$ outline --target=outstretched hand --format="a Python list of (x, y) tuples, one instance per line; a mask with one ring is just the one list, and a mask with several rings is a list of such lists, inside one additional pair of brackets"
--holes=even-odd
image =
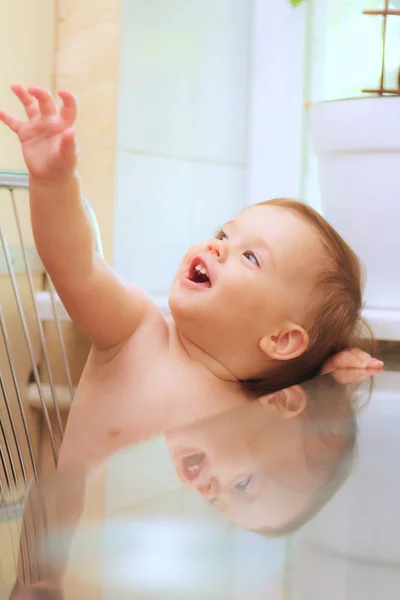
[(77, 105), (75, 97), (69, 91), (60, 91), (58, 94), (61, 100), (61, 105), (59, 109), (54, 99), (48, 91), (40, 87), (33, 87), (25, 88), (19, 84), (14, 84), (10, 87), (24, 107), (28, 120), (23, 121), (0, 110), (0, 120), (17, 135), (20, 140), (23, 154), (30, 176), (38, 180), (59, 182), (66, 178), (75, 170), (77, 157), (74, 126), (77, 114)]

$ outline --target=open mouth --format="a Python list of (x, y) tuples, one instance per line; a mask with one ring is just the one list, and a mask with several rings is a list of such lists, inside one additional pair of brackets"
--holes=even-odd
[(185, 477), (188, 481), (192, 482), (197, 479), (200, 474), (203, 467), (206, 455), (202, 452), (198, 452), (189, 456), (183, 457), (181, 460), (183, 471)]
[(211, 283), (210, 276), (208, 271), (207, 266), (199, 257), (195, 257), (192, 262), (190, 266), (189, 270), (186, 276), (187, 279), (198, 287), (209, 288), (211, 287)]

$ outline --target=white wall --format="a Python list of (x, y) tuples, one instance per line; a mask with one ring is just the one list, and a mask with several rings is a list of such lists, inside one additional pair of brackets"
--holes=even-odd
[(299, 198), (302, 194), (304, 146), (303, 141), (305, 110), (306, 40), (308, 2), (293, 10), (288, 0), (253, 0), (253, 21), (251, 45), (251, 97), (249, 117), (249, 150), (248, 203), (250, 204), (276, 197), (285, 196)]
[(195, 241), (211, 237), (222, 223), (245, 206), (245, 177), (246, 167), (250, 22), (250, 0), (123, 0), (120, 75), (117, 192), (115, 210), (115, 267), (122, 276), (135, 281), (153, 294), (166, 295), (175, 270), (187, 248)]

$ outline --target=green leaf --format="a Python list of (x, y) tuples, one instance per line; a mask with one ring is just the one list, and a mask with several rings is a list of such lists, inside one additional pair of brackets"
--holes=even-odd
[(306, 0), (289, 0), (291, 5), (294, 7), (298, 6), (299, 5), (305, 1)]

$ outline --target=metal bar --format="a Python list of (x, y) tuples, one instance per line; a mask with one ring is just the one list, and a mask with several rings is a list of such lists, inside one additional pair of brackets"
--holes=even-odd
[[(17, 487), (16, 473), (14, 470), (15, 466), (13, 461), (11, 449), (8, 444), (5, 437), (5, 432), (3, 424), (0, 418), (0, 432), (4, 440), (6, 451), (7, 457), (5, 455), (3, 450), (3, 446), (4, 445), (0, 444), (0, 459), (3, 469), (5, 476), (8, 491), (12, 493)], [(10, 464), (12, 479), (10, 476), (8, 464)], [(14, 481), (14, 485), (13, 487), (12, 481)], [(8, 463), (6, 459), (8, 456)]]
[(26, 490), (28, 487), (28, 479), (25, 467), (25, 464), (22, 453), (17, 434), (17, 431), (12, 413), (8, 399), (7, 392), (3, 378), (0, 372), (0, 385), (8, 418), (12, 431), (18, 457), (21, 468), (23, 478)]
[[(3, 566), (0, 560), (0, 588), (1, 590), (2, 586), (3, 588), (6, 581), (5, 574), (4, 576)], [(14, 562), (15, 564), (15, 561)], [(15, 566), (16, 568), (16, 565)]]
[(12, 358), (11, 350), (5, 321), (1, 306), (0, 304), (0, 326), (8, 360), (10, 370), (16, 395), (18, 405), (28, 446), (29, 453), (31, 461), (35, 481), (38, 481), (38, 474), (33, 449), (32, 443), (28, 426), (20, 391)]
[(28, 174), (24, 172), (20, 172), (4, 171), (0, 170), (0, 188), (15, 189), (27, 189), (29, 185), (29, 178)]
[[(25, 584), (32, 584), (42, 580), (42, 572), (40, 560), (41, 550), (41, 541), (39, 536), (42, 513), (42, 507), (40, 501), (40, 489), (38, 484), (34, 484), (34, 487), (30, 489), (26, 499), (22, 521), (19, 551), (19, 560), (22, 564), (23, 569), (26, 573), (26, 563), (28, 564), (29, 574), (30, 576), (29, 581), (25, 580)], [(30, 527), (29, 519), (30, 517), (32, 526)], [(35, 496), (37, 500), (35, 503)]]
[(400, 10), (391, 9), (387, 8), (389, 9), (377, 10), (364, 10), (363, 13), (364, 15), (381, 16), (400, 16)]
[(14, 212), (20, 242), (23, 255), (26, 272), (36, 320), (47, 373), (49, 380), (49, 384), (52, 396), (54, 408), (59, 429), (61, 438), (63, 437), (63, 428), (58, 403), (57, 395), (51, 370), (50, 361), (46, 341), (42, 324), (35, 299), (35, 290), (31, 271), (27, 255), (26, 245), (21, 225), (20, 217), (17, 204), (15, 197), (14, 190), (10, 190), (12, 204)]
[[(4, 382), (0, 372), (0, 383), (5, 405), (15, 444), (24, 480), (24, 493), (27, 493), (29, 488), (28, 479), (26, 473), (25, 466), (21, 450), (16, 432), (16, 428), (10, 407)], [(0, 412), (0, 430), (3, 437), (15, 484), (16, 491), (20, 492), (20, 488), (18, 484), (16, 471), (12, 454), (11, 446), (7, 439), (7, 434), (2, 421)], [(36, 520), (35, 515), (31, 510), (31, 512), (33, 535), (36, 545), (38, 544)], [(28, 556), (29, 572), (30, 578), (32, 575), (32, 562), (30, 556), (29, 546), (27, 552)], [(26, 579), (26, 567), (25, 560), (22, 560), (23, 575)], [(13, 500), (14, 512), (14, 517), (19, 517), (16, 508), (16, 504)], [(4, 465), (4, 459), (2, 455), (2, 461)], [(37, 546), (37, 552), (39, 552), (39, 547)]]
[[(11, 519), (7, 519), (7, 521), (10, 534), (12, 551), (13, 555), (13, 560), (15, 568), (17, 567), (17, 563), (16, 554), (14, 543), (14, 538), (11, 526)], [(7, 476), (4, 458), (1, 445), (0, 443), (0, 462), (3, 466), (4, 473), (7, 481)], [(4, 491), (3, 485), (0, 476), (0, 493), (5, 502), (7, 497)], [(6, 503), (7, 511), (11, 512), (10, 507)], [(17, 515), (13, 515), (14, 518)]]
[[(17, 189), (29, 189), (29, 176), (26, 172), (18, 171), (6, 171), (0, 170), (0, 188), (5, 188), (10, 190)], [(97, 218), (91, 206), (84, 196), (82, 199), (88, 213), (94, 229), (96, 244), (96, 251), (103, 257), (103, 250), (99, 227)]]
[(382, 69), (381, 73), (380, 86), (381, 90), (383, 90), (385, 81), (386, 51), (387, 24), (387, 12), (389, 8), (389, 0), (385, 0), (385, 9), (383, 17), (382, 40)]
[(12, 475), (15, 490), (19, 490), (18, 482), (17, 473), (14, 461), (11, 445), (8, 440), (8, 438), (1, 413), (0, 414), (0, 432), (4, 441), (6, 451)]
[(383, 89), (363, 89), (362, 92), (364, 93), (373, 94), (386, 95), (384, 94), (391, 95), (400, 95), (400, 89), (381, 88)]
[(42, 389), (37, 366), (35, 361), (33, 349), (27, 324), (18, 289), (18, 286), (12, 265), (8, 246), (2, 225), (0, 224), (0, 235), (9, 273), (18, 310), (23, 329), (35, 381), (37, 386), (40, 399), (42, 406), (44, 416), (48, 429), (53, 456), (55, 465), (57, 465), (57, 455), (55, 443), (48, 411)]
[[(5, 503), (5, 507), (11, 518), (7, 518), (10, 534), (14, 565), (17, 569), (17, 554), (14, 542), (14, 537), (11, 525), (14, 521), (19, 519), (20, 516), (17, 509), (17, 504), (15, 498), (15, 494), (18, 490), (16, 474), (12, 455), (12, 451), (7, 441), (7, 436), (2, 422), (0, 419), (0, 430), (7, 452), (7, 457), (4, 455), (2, 444), (0, 442), (0, 462), (2, 465), (9, 493), (8, 496), (5, 492), (0, 477), (0, 490)], [(7, 464), (7, 458), (11, 468), (14, 484), (14, 488), (11, 484), (11, 480)], [(18, 528), (16, 525), (15, 530), (16, 537), (18, 537)], [(24, 576), (26, 576), (25, 563), (23, 569)], [(35, 526), (34, 524), (35, 534), (36, 532)]]
[(54, 288), (49, 276), (46, 274), (48, 281), (49, 293), (50, 295), (53, 313), (58, 338), (61, 350), (62, 357), (68, 385), (70, 391), (71, 399), (73, 399), (75, 393), (70, 370), (68, 362), (65, 344), (59, 317), (57, 311)]

